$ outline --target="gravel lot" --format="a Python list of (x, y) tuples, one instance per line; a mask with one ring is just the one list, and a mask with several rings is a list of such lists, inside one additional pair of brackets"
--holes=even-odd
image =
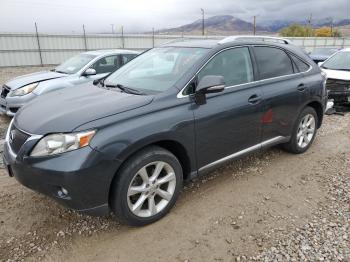
[[(302, 155), (291, 155), (277, 148), (271, 149), (231, 163), (187, 185), (177, 204), (170, 214), (157, 223), (141, 228), (131, 228), (120, 224), (111, 217), (99, 218), (78, 214), (63, 208), (50, 199), (23, 187), (14, 179), (7, 176), (4, 170), (0, 168), (0, 261), (169, 261), (350, 261), (350, 113), (343, 116), (327, 116), (314, 144), (308, 152)], [(38, 68), (0, 69), (0, 84), (12, 77), (28, 72), (38, 70)], [(8, 118), (0, 117), (0, 133), (2, 137), (9, 122)]]

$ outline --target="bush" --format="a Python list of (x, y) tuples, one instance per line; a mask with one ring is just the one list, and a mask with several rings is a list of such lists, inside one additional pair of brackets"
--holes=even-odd
[(283, 36), (284, 37), (313, 37), (311, 36), (320, 37), (341, 37), (341, 33), (338, 30), (334, 29), (333, 30), (329, 27), (323, 27), (315, 29), (313, 29), (307, 26), (303, 26), (298, 24), (293, 24), (289, 26), (284, 28), (279, 31), (279, 35)]

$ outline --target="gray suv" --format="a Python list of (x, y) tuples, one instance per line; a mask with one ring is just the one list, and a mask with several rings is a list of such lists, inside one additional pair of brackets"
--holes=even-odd
[(58, 91), (39, 98), (33, 103), (24, 106), (15, 116), (8, 130), (4, 150), (4, 161), (10, 176), (14, 176), (23, 185), (48, 195), (67, 207), (92, 214), (107, 214), (112, 210), (120, 220), (132, 225), (146, 225), (163, 217), (173, 206), (182, 188), (183, 183), (228, 161), (279, 144), (292, 153), (303, 153), (310, 147), (322, 122), (326, 100), (325, 79), (319, 68), (302, 50), (287, 42), (277, 43), (265, 41), (228, 38), (220, 42), (212, 40), (187, 41), (172, 43), (145, 52), (106, 78), (87, 84), (90, 88), (78, 87), (70, 92)]
[(4, 84), (1, 91), (0, 100), (0, 113), (12, 116), (17, 112), (20, 107), (37, 97), (41, 95), (52, 91), (85, 83), (103, 77), (112, 72), (113, 72), (137, 56), (140, 52), (127, 50), (99, 50), (95, 51), (91, 51), (80, 54), (69, 59), (50, 71), (39, 72), (18, 77)]

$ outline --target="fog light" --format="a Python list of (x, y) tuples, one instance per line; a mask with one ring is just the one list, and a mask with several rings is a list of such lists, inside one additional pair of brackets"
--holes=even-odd
[(58, 189), (58, 193), (57, 191), (59, 197), (66, 197), (68, 194), (68, 192), (65, 188), (61, 187), (59, 191)]

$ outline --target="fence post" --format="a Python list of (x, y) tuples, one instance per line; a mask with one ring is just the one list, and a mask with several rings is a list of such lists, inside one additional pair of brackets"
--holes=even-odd
[(152, 46), (154, 49), (155, 45), (155, 32), (153, 27), (152, 29)]
[(37, 24), (35, 21), (36, 36), (38, 48), (39, 55), (40, 59), (40, 63), (43, 68), (43, 62), (41, 49), (40, 44), (38, 31)]
[(89, 50), (87, 48), (87, 42), (86, 35), (85, 26), (83, 23), (83, 35), (84, 41), (85, 51)]
[(122, 48), (124, 49), (125, 48), (124, 37), (124, 33), (123, 26), (121, 26), (121, 30), (122, 44)]
[(343, 40), (342, 43), (342, 50), (345, 46), (345, 37), (343, 37), (342, 40)]

